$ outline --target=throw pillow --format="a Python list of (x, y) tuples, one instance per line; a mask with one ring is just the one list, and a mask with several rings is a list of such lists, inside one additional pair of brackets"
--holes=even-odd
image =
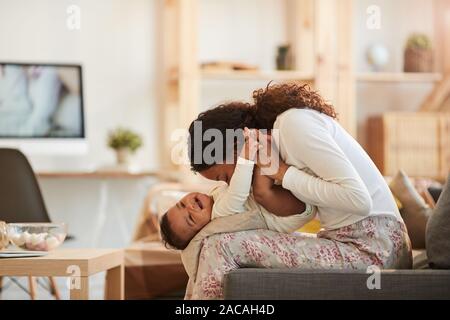
[(390, 188), (393, 194), (401, 203), (401, 207), (400, 212), (408, 230), (408, 233), (411, 240), (412, 246), (415, 249), (425, 249), (425, 234), (427, 222), (432, 210), (425, 202), (424, 200), (416, 190), (413, 184), (406, 174), (400, 170), (390, 183)]
[(313, 219), (313, 220), (309, 222), (302, 227), (298, 230), (296, 231), (303, 233), (317, 234), (321, 229), (321, 224), (319, 220), (317, 219)]
[(426, 246), (429, 263), (432, 268), (445, 269), (450, 269), (450, 173), (447, 179), (447, 183), (442, 192), (436, 205), (436, 208), (428, 223), (426, 231)]

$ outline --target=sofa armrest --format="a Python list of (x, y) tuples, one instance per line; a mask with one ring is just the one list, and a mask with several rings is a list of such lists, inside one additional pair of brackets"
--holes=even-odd
[(380, 289), (368, 289), (367, 282), (371, 275), (363, 271), (349, 270), (313, 270), (291, 269), (239, 269), (226, 274), (224, 282), (224, 293), (225, 299), (238, 300), (257, 299), (268, 300), (337, 299), (450, 299), (450, 270), (384, 270), (380, 272)]

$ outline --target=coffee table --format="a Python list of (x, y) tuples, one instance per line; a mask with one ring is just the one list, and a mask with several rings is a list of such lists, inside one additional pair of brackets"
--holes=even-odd
[(124, 300), (124, 267), (123, 250), (117, 249), (58, 249), (43, 257), (23, 258), (4, 258), (0, 259), (0, 276), (65, 277), (70, 278), (67, 284), (69, 287), (71, 300), (85, 300), (89, 299), (89, 276), (103, 271), (107, 271), (105, 286), (105, 299), (118, 300)]

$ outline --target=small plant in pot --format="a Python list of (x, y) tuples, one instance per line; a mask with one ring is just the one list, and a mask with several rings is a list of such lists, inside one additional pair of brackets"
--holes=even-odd
[(120, 165), (128, 165), (130, 160), (131, 155), (137, 151), (142, 145), (142, 138), (136, 133), (128, 129), (122, 128), (118, 128), (113, 131), (109, 133), (108, 140), (108, 146), (115, 150), (116, 154), (117, 164)]
[(431, 72), (433, 68), (433, 52), (432, 45), (431, 41), (427, 35), (423, 34), (413, 34), (408, 38), (405, 50), (404, 59), (404, 72)]

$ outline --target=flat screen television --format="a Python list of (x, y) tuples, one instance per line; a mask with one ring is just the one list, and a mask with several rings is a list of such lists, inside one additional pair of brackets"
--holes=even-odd
[(13, 146), (24, 147), (25, 143), (41, 142), (40, 146), (33, 149), (44, 150), (51, 143), (64, 144), (67, 148), (67, 143), (74, 141), (83, 141), (85, 137), (82, 74), (82, 67), (79, 65), (0, 62), (0, 146)]

